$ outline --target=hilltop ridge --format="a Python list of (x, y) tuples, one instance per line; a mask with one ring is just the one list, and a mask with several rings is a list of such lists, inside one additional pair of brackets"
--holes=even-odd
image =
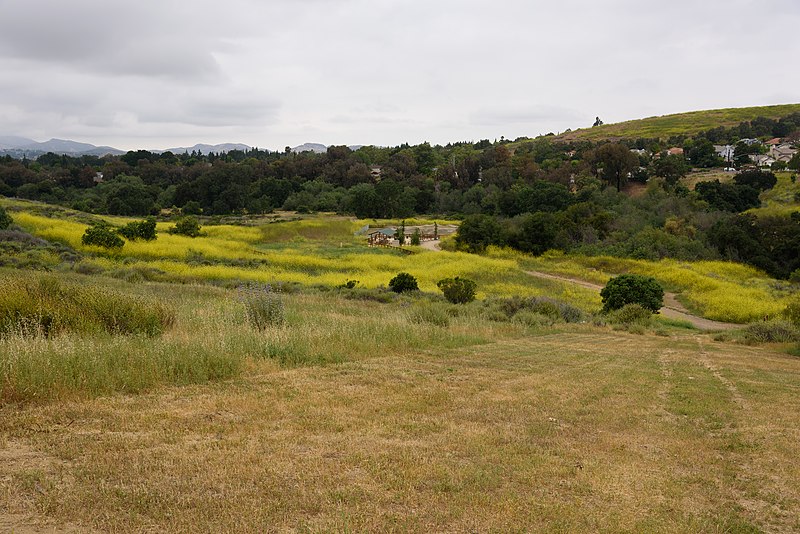
[(664, 138), (675, 135), (695, 135), (710, 128), (735, 126), (744, 121), (751, 121), (759, 117), (776, 119), (800, 112), (800, 103), (778, 105), (735, 108), (727, 108), (693, 111), (638, 119), (615, 123), (603, 124), (599, 126), (578, 129), (560, 134), (556, 138), (564, 141), (585, 140), (595, 141), (628, 138)]

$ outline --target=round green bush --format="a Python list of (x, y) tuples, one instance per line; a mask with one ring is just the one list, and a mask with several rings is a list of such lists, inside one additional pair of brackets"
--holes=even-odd
[(108, 248), (123, 248), (124, 242), (111, 227), (104, 225), (95, 225), (87, 228), (81, 240), (84, 245), (93, 245)]
[(603, 307), (603, 313), (619, 309), (628, 304), (638, 304), (654, 313), (658, 312), (663, 305), (664, 291), (660, 284), (652, 277), (632, 274), (624, 274), (611, 279), (601, 291)]
[(389, 283), (389, 288), (396, 293), (401, 293), (410, 291), (414, 291), (419, 289), (416, 278), (412, 275), (405, 272), (401, 272), (391, 279)]
[(157, 239), (156, 224), (156, 220), (152, 217), (148, 217), (147, 219), (140, 221), (132, 222), (127, 224), (118, 230), (118, 233), (127, 239), (133, 241), (140, 239), (147, 241), (151, 241)]
[(176, 221), (175, 226), (169, 229), (169, 233), (187, 236), (192, 238), (197, 237), (200, 235), (201, 226), (196, 218), (192, 216), (186, 216)]
[(448, 301), (454, 304), (465, 304), (471, 302), (475, 299), (477, 284), (473, 281), (466, 278), (457, 277), (453, 278), (446, 278), (437, 282), (437, 287), (441, 290)]

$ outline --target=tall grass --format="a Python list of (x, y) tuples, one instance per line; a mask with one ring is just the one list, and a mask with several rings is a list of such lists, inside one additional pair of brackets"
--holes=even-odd
[[(129, 293), (130, 299), (152, 302), (157, 299), (168, 301), (175, 311), (174, 326), (158, 337), (113, 335), (103, 330), (60, 330), (49, 335), (32, 335), (13, 330), (0, 337), (0, 402), (26, 402), (58, 398), (89, 397), (117, 392), (136, 393), (160, 386), (200, 383), (234, 377), (245, 369), (270, 371), (278, 368), (333, 363), (403, 353), (409, 350), (425, 350), (457, 347), (484, 342), (507, 335), (521, 335), (525, 332), (518, 326), (485, 321), (475, 314), (454, 317), (447, 328), (423, 321), (407, 311), (414, 301), (404, 297), (390, 304), (347, 299), (335, 292), (290, 294), (282, 295), (286, 325), (280, 328), (253, 329), (248, 321), (246, 309), (236, 291), (207, 286), (189, 286), (143, 283), (134, 285), (100, 278), (87, 283), (86, 291)], [(78, 277), (57, 276), (61, 287), (71, 287)]]
[(51, 336), (66, 332), (89, 334), (102, 333), (113, 334), (143, 334), (149, 336), (159, 335), (174, 322), (174, 312), (159, 302), (150, 301), (113, 291), (65, 283), (55, 276), (47, 275), (16, 273), (5, 273), (0, 278), (0, 336), (13, 335)]

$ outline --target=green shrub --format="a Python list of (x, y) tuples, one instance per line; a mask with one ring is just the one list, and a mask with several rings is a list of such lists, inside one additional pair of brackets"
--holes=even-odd
[(419, 289), (416, 278), (410, 274), (405, 272), (399, 273), (389, 281), (389, 288), (396, 293), (401, 293), (411, 291), (415, 291)]
[(638, 304), (654, 313), (658, 312), (663, 305), (664, 291), (660, 284), (652, 277), (630, 274), (624, 274), (611, 279), (601, 291), (603, 307), (603, 313), (619, 309), (628, 304)]
[(200, 234), (201, 227), (197, 219), (192, 216), (187, 216), (177, 220), (175, 226), (169, 229), (169, 233), (174, 234), (182, 235), (190, 237), (198, 237)]
[(411, 245), (415, 246), (419, 246), (421, 241), (421, 236), (419, 230), (420, 229), (415, 229), (411, 236), (410, 243)]
[(360, 282), (357, 280), (351, 280), (349, 279), (345, 282), (337, 286), (338, 289), (354, 289)]
[(652, 318), (652, 311), (636, 303), (625, 304), (625, 305), (613, 313), (610, 318), (613, 324), (647, 326), (651, 324)]
[(744, 331), (744, 336), (747, 341), (758, 343), (764, 343), (773, 342), (784, 343), (800, 341), (800, 334), (797, 329), (792, 323), (782, 320), (769, 320), (749, 324)]
[(441, 290), (448, 301), (454, 304), (465, 304), (471, 302), (475, 299), (477, 283), (469, 279), (456, 276), (455, 278), (446, 278), (437, 282), (437, 287)]
[(4, 230), (8, 228), (13, 222), (13, 220), (2, 206), (0, 206), (0, 230)]
[(515, 296), (515, 297), (500, 299), (493, 299), (485, 303), (497, 311), (503, 313), (508, 319), (512, 318), (519, 312), (524, 310), (549, 316), (555, 320), (562, 320), (566, 322), (573, 323), (579, 322), (585, 319), (585, 314), (579, 308), (564, 302), (546, 297), (523, 297)]
[(259, 330), (264, 330), (270, 327), (279, 327), (284, 325), (286, 321), (285, 316), (285, 310), (280, 292), (274, 289), (269, 285), (248, 284), (239, 287), (239, 296), (245, 307), (247, 321), (253, 327)]
[(549, 300), (539, 299), (535, 299), (526, 309), (534, 313), (549, 317), (554, 320), (561, 320), (561, 313), (557, 304)]
[(202, 207), (199, 202), (195, 201), (189, 201), (184, 205), (182, 209), (182, 213), (186, 215), (200, 215), (202, 211)]
[(369, 288), (360, 288), (356, 287), (349, 291), (343, 293), (344, 298), (351, 300), (355, 300), (372, 301), (387, 304), (393, 302), (399, 298), (397, 294), (384, 288), (377, 288), (373, 289)]
[(3, 292), (0, 296), (0, 335), (13, 334), (50, 336), (65, 332), (90, 333), (104, 332), (114, 335), (141, 334), (152, 336), (160, 334), (174, 323), (174, 312), (158, 303), (104, 289), (67, 284), (52, 276), (10, 276), (2, 279)]
[(133, 241), (140, 239), (147, 241), (151, 241), (157, 239), (156, 226), (156, 220), (152, 217), (148, 217), (147, 219), (140, 221), (132, 222), (127, 224), (118, 230), (118, 233), (127, 239)]
[(110, 226), (103, 224), (98, 224), (88, 227), (80, 240), (85, 245), (93, 245), (108, 248), (123, 248), (124, 242)]

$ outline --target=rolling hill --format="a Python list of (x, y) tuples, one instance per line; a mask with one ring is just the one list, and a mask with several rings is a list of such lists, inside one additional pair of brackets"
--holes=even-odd
[(800, 104), (786, 104), (770, 106), (720, 109), (688, 112), (634, 120), (588, 128), (584, 128), (561, 134), (556, 138), (566, 141), (579, 140), (579, 139), (595, 141), (625, 138), (665, 138), (675, 135), (694, 135), (702, 131), (721, 126), (730, 127), (745, 121), (750, 121), (758, 117), (777, 119), (795, 113), (800, 113)]

